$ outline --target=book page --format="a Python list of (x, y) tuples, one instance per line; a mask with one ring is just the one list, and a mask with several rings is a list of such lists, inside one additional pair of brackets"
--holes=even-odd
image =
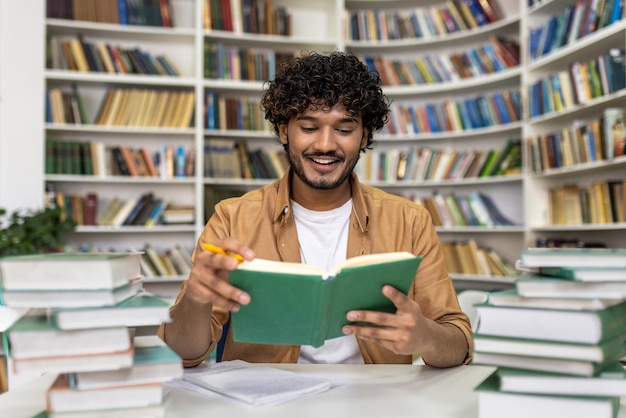
[(251, 261), (246, 261), (239, 265), (238, 269), (269, 272), (276, 272), (288, 274), (315, 275), (321, 276), (324, 280), (334, 276), (344, 268), (368, 265), (405, 259), (415, 257), (414, 255), (408, 252), (392, 252), (386, 253), (369, 254), (355, 257), (348, 259), (334, 268), (332, 271), (328, 272), (318, 267), (310, 265), (298, 263), (275, 261), (257, 258)]
[(416, 257), (414, 255), (408, 252), (390, 252), (388, 253), (382, 253), (370, 254), (349, 258), (334, 269), (335, 273), (337, 273), (345, 268), (362, 266), (399, 260)]
[(257, 258), (251, 261), (245, 261), (238, 266), (238, 269), (255, 271), (272, 272), (290, 274), (312, 275), (323, 276), (327, 274), (324, 270), (318, 267), (310, 265), (298, 263), (275, 261)]
[[(204, 363), (194, 368), (186, 369), (184, 374), (183, 381), (248, 405), (257, 406), (280, 404), (306, 396), (327, 391), (331, 388), (331, 381), (326, 378), (287, 371), (269, 366), (252, 365), (244, 361), (236, 360), (217, 363)], [(177, 386), (185, 388), (183, 384)]]

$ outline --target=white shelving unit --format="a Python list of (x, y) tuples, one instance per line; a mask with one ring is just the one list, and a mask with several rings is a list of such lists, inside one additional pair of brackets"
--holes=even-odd
[[(626, 247), (626, 223), (567, 225), (554, 225), (550, 219), (550, 203), (549, 190), (554, 187), (573, 184), (584, 187), (598, 181), (607, 181), (611, 179), (622, 180), (626, 179), (626, 156), (619, 157), (546, 170), (540, 173), (533, 173), (531, 169), (530, 153), (527, 149), (526, 156), (527, 172), (524, 183), (524, 202), (526, 214), (526, 230), (527, 242), (532, 243), (538, 238), (553, 239), (578, 240), (587, 243), (601, 243), (614, 247)], [(534, 60), (528, 58), (528, 37), (530, 28), (545, 23), (552, 16), (559, 15), (565, 7), (576, 3), (568, 0), (553, 0), (542, 2), (526, 9), (523, 17), (524, 27), (525, 50), (524, 54), (523, 91), (527, 94), (526, 87), (538, 80), (567, 69), (572, 63), (588, 61), (608, 52), (612, 48), (624, 49), (626, 45), (626, 20), (622, 19)], [(626, 108), (626, 90), (621, 90), (560, 110), (534, 117), (528, 117), (523, 130), (524, 138), (529, 138), (570, 128), (576, 123), (585, 122), (601, 117), (604, 109), (611, 107)]]
[[(468, 194), (474, 191), (481, 191), (493, 197), (500, 210), (521, 226), (488, 228), (474, 227), (437, 227), (441, 242), (464, 241), (473, 238), (479, 246), (497, 248), (498, 253), (511, 261), (515, 260), (525, 243), (525, 215), (523, 209), (523, 193), (524, 175), (505, 176), (437, 181), (422, 181), (368, 182), (386, 190), (410, 196), (429, 197), (435, 192), (442, 194)], [(433, 54), (449, 54), (470, 49), (489, 43), (489, 35), (503, 36), (520, 42), (521, 16), (519, 0), (498, 0), (504, 18), (493, 23), (473, 29), (427, 38), (421, 38), (366, 41), (346, 41), (346, 50), (359, 55), (379, 55), (385, 58), (401, 60)], [(383, 89), (395, 104), (411, 105), (464, 98), (520, 88), (523, 69), (519, 66), (500, 71), (452, 82), (395, 86), (387, 86)], [(378, 134), (376, 149), (384, 151), (396, 148), (407, 150), (412, 148), (430, 147), (439, 149), (478, 150), (502, 149), (509, 139), (521, 139), (523, 123), (519, 122), (467, 130), (411, 134)], [(347, 0), (346, 7), (349, 13), (366, 10), (396, 10), (400, 11), (421, 8), (442, 7), (441, 2), (421, 2), (417, 4), (404, 1), (369, 1)]]
[[(180, 243), (191, 249), (205, 222), (205, 187), (237, 187), (243, 191), (266, 184), (268, 180), (247, 180), (203, 178), (204, 138), (229, 138), (248, 141), (252, 144), (265, 147), (272, 143), (272, 134), (262, 131), (207, 130), (204, 124), (204, 97), (207, 90), (220, 94), (259, 97), (263, 89), (263, 81), (240, 81), (204, 78), (204, 41), (219, 42), (229, 46), (295, 52), (305, 49), (340, 49), (340, 16), (337, 12), (344, 9), (342, 3), (328, 0), (315, 2), (297, 1), (274, 2), (276, 6), (287, 5), (291, 13), (293, 32), (289, 37), (272, 35), (237, 33), (215, 30), (208, 30), (203, 27), (203, 0), (170, 0), (174, 28), (122, 25), (46, 18), (45, 25), (47, 35), (71, 37), (82, 35), (89, 42), (103, 41), (126, 47), (136, 46), (153, 54), (166, 53), (176, 64), (183, 74), (179, 77), (86, 73), (46, 68), (44, 75), (46, 88), (57, 87), (67, 88), (75, 83), (83, 97), (88, 118), (93, 121), (108, 87), (130, 87), (183, 90), (192, 90), (195, 94), (195, 116), (191, 127), (183, 129), (115, 127), (92, 125), (71, 125), (45, 124), (42, 129), (46, 138), (77, 141), (99, 140), (109, 145), (144, 146), (151, 151), (164, 144), (196, 148), (196, 168), (193, 177), (166, 179), (112, 176), (101, 177), (66, 175), (44, 175), (44, 184), (53, 184), (56, 190), (66, 193), (84, 194), (95, 191), (99, 198), (99, 211), (113, 197), (128, 199), (150, 191), (176, 205), (191, 205), (195, 208), (196, 220), (194, 225), (141, 227), (137, 226), (114, 227), (80, 226), (69, 236), (69, 244), (91, 244), (98, 247), (112, 247), (119, 249), (142, 246), (144, 242), (150, 242), (155, 248), (165, 249), (173, 243)], [(40, 13), (45, 14), (45, 1), (40, 0), (37, 5)], [(45, 47), (43, 43), (38, 52), (43, 54)]]
[[(571, 1), (549, 0), (528, 8), (526, 0), (498, 0), (504, 19), (470, 31), (428, 38), (381, 41), (352, 41), (346, 37), (348, 13), (355, 10), (398, 9), (438, 6), (441, 2), (415, 2), (404, 0), (364, 0), (274, 1), (275, 5), (286, 5), (292, 14), (293, 36), (260, 35), (207, 30), (202, 27), (203, 0), (171, 0), (175, 28), (157, 28), (45, 19), (45, 0), (39, 0), (27, 6), (2, 3), (0, 14), (18, 13), (24, 16), (19, 28), (3, 17), (4, 28), (0, 29), (0, 58), (16, 57), (35, 66), (34, 70), (20, 71), (0, 63), (3, 80), (0, 137), (0, 204), (7, 205), (7, 198), (33, 208), (41, 204), (45, 184), (54, 183), (58, 190), (76, 193), (97, 192), (103, 203), (114, 196), (127, 198), (150, 190), (174, 203), (193, 205), (197, 214), (195, 224), (190, 226), (129, 227), (117, 228), (80, 227), (70, 237), (71, 242), (84, 242), (121, 249), (149, 242), (159, 250), (178, 242), (191, 249), (204, 225), (205, 188), (239, 188), (244, 191), (266, 184), (268, 180), (244, 180), (209, 178), (202, 176), (204, 140), (215, 138), (246, 140), (251, 147), (276, 147), (271, 133), (264, 131), (208, 130), (203, 125), (204, 94), (208, 90), (220, 94), (259, 97), (264, 86), (261, 81), (204, 79), (204, 41), (210, 40), (237, 47), (296, 52), (305, 49), (344, 50), (358, 55), (379, 54), (392, 59), (461, 50), (487, 43), (490, 33), (519, 40), (522, 60), (520, 67), (452, 83), (385, 87), (384, 92), (396, 103), (420, 103), (501, 91), (505, 89), (520, 89), (524, 103), (527, 85), (546, 74), (565, 68), (573, 61), (592, 58), (608, 48), (625, 46), (626, 24), (623, 20), (532, 62), (527, 57), (529, 28), (560, 12)], [(441, 193), (467, 193), (478, 190), (492, 196), (503, 213), (517, 222), (520, 226), (491, 228), (461, 227), (437, 229), (443, 242), (473, 239), (480, 245), (493, 248), (513, 262), (520, 251), (540, 237), (576, 238), (587, 241), (602, 241), (611, 246), (626, 247), (626, 224), (567, 226), (549, 226), (547, 190), (553, 185), (568, 182), (582, 184), (609, 178), (625, 178), (625, 158), (554, 170), (543, 174), (530, 173), (528, 155), (524, 152), (525, 166), (521, 175), (493, 178), (430, 182), (371, 182), (376, 186), (395, 192), (429, 197), (435, 190)], [(46, 87), (76, 85), (84, 97), (87, 113), (94, 118), (107, 87), (137, 87), (194, 91), (196, 97), (193, 127), (180, 129), (105, 127), (93, 125), (56, 125), (43, 123), (43, 98)], [(82, 141), (96, 139), (109, 144), (129, 144), (154, 150), (162, 143), (196, 148), (196, 171), (193, 177), (169, 180), (119, 177), (89, 178), (74, 176), (44, 175), (43, 143), (45, 138)], [(82, 35), (89, 39), (140, 47), (153, 53), (166, 52), (182, 70), (182, 77), (97, 74), (44, 69), (45, 37), (35, 30), (21, 44), (8, 38), (14, 33), (22, 35), (25, 16), (38, 16), (32, 21), (45, 28), (45, 33), (66, 36)], [(534, 118), (525, 113), (521, 122), (464, 131), (406, 135), (377, 135), (377, 150), (404, 149), (420, 146), (486, 149), (502, 148), (508, 139), (529, 137), (571, 125), (573, 121), (597, 116), (608, 106), (626, 106), (626, 91), (621, 91), (565, 110)], [(21, 138), (19, 144), (9, 146), (11, 135)], [(35, 108), (17, 100), (22, 93)], [(7, 86), (6, 75), (19, 87)]]

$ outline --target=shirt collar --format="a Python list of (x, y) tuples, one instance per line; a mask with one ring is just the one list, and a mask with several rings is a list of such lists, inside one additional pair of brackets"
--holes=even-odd
[[(286, 222), (290, 219), (292, 211), (290, 200), (290, 191), (292, 175), (291, 167), (275, 184), (277, 188), (277, 203), (274, 212), (273, 218), (274, 222)], [(369, 221), (369, 215), (364, 199), (363, 190), (356, 174), (353, 172), (349, 178), (352, 192), (353, 208), (356, 218), (357, 225), (362, 232), (366, 232)]]

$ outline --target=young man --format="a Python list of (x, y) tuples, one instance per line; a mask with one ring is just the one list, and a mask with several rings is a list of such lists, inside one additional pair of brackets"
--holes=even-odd
[(470, 361), (471, 329), (468, 318), (461, 310), (445, 265), (440, 245), (428, 211), (406, 199), (360, 184), (353, 171), (361, 153), (373, 144), (372, 135), (387, 122), (389, 104), (380, 87), (380, 78), (352, 55), (333, 52), (326, 54), (313, 53), (286, 62), (263, 96), (262, 105), (289, 157), (291, 169), (283, 178), (241, 197), (220, 201), (199, 239), (194, 254), (194, 266), (171, 310), (172, 322), (161, 326), (158, 335), (184, 359), (184, 366), (194, 366), (205, 360), (220, 339), (230, 312), (250, 302), (250, 295), (228, 284), (228, 272), (238, 265), (234, 258), (210, 253), (202, 249), (202, 243), (211, 243), (251, 260), (255, 257), (317, 265), (327, 270), (347, 258), (362, 254), (402, 251), (424, 256), (408, 296), (387, 285), (381, 291), (398, 308), (395, 314), (366, 311), (347, 312), (348, 321), (369, 322), (376, 326), (348, 325), (344, 327), (345, 336), (329, 340), (320, 348), (280, 345), (266, 345), (235, 342), (227, 334), (223, 360), (239, 359), (254, 362), (375, 363), (410, 363), (413, 355), (420, 355), (427, 364), (437, 367), (455, 366)]

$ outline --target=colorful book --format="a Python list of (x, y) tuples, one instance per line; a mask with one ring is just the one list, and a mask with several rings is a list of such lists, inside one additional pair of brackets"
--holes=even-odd
[(382, 287), (387, 284), (406, 294), (410, 289), (422, 258), (406, 252), (365, 255), (348, 259), (331, 272), (326, 272), (317, 267), (303, 264), (280, 262), (258, 259), (240, 264), (236, 270), (230, 272), (230, 283), (251, 295), (251, 302), (232, 314), (234, 340), (243, 342), (321, 346), (327, 339), (343, 336), (342, 327), (347, 324), (346, 315), (348, 311), (356, 309), (390, 312), (396, 310), (392, 302), (382, 294)]

